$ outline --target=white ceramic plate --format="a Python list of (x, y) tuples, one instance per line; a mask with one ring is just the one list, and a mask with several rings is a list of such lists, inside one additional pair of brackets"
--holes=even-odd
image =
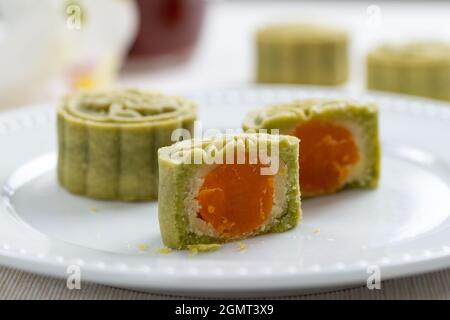
[[(61, 277), (67, 276), (67, 266), (75, 264), (81, 267), (82, 281), (92, 281), (117, 286), (165, 293), (235, 295), (272, 295), (281, 293), (317, 291), (365, 284), (371, 266), (379, 266), (382, 280), (450, 266), (450, 106), (427, 100), (388, 95), (371, 94), (352, 98), (376, 101), (380, 106), (380, 130), (383, 149), (381, 185), (374, 191), (349, 191), (303, 202), (304, 219), (299, 227), (289, 232), (258, 237), (244, 241), (247, 250), (240, 251), (237, 243), (227, 244), (217, 252), (190, 256), (185, 252), (174, 252), (166, 255), (156, 252), (162, 247), (157, 220), (157, 203), (138, 203), (102, 202), (72, 195), (58, 186), (55, 177), (55, 141), (54, 110), (49, 106), (38, 106), (0, 115), (0, 182), (4, 185), (0, 210), (0, 263), (29, 271)], [(345, 92), (313, 88), (308, 89), (258, 87), (187, 94), (200, 105), (200, 117), (209, 128), (238, 128), (245, 113), (250, 109), (273, 102), (306, 97), (349, 97)]]

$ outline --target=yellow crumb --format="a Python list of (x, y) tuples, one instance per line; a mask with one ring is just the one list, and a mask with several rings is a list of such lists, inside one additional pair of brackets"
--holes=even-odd
[(316, 234), (319, 234), (321, 230), (319, 229), (321, 228), (316, 227), (318, 228), (315, 228), (313, 232)]
[(89, 209), (91, 213), (97, 213), (98, 211), (97, 207), (93, 206), (91, 207), (89, 208), (91, 209)]
[(172, 252), (172, 249), (167, 247), (162, 247), (164, 248), (160, 248), (158, 251), (158, 253), (163, 254), (168, 254)]
[(149, 249), (149, 245), (144, 243), (138, 245), (138, 249), (143, 252), (148, 250)]
[(210, 205), (209, 205), (207, 209), (209, 213), (214, 213), (215, 209), (214, 206)]
[(220, 244), (199, 244), (195, 245), (188, 245), (187, 247), (189, 250), (189, 255), (198, 255), (196, 254), (201, 253), (212, 252), (218, 250), (221, 246)]
[(238, 245), (239, 246), (238, 250), (241, 252), (245, 251), (247, 248), (246, 244), (242, 242), (239, 242)]

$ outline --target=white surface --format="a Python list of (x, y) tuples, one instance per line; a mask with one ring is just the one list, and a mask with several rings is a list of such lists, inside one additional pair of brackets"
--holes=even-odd
[[(380, 188), (372, 191), (351, 191), (303, 202), (304, 220), (298, 228), (290, 232), (259, 237), (244, 241), (248, 249), (240, 253), (236, 243), (227, 244), (220, 251), (191, 257), (185, 252), (176, 252), (166, 255), (155, 253), (161, 246), (156, 215), (156, 203), (133, 204), (95, 201), (69, 194), (58, 186), (54, 176), (55, 131), (51, 109), (46, 106), (0, 115), (0, 145), (10, 153), (2, 159), (0, 182), (6, 181), (0, 211), (0, 263), (30, 271), (63, 277), (69, 264), (81, 265), (83, 280), (125, 287), (164, 292), (233, 294), (246, 293), (265, 294), (278, 292), (323, 290), (366, 283), (368, 266), (375, 265), (381, 268), (382, 280), (450, 266), (450, 169), (450, 150), (444, 147), (446, 137), (450, 136), (450, 107), (429, 101), (384, 95), (355, 97), (377, 101), (381, 108), (380, 128), (383, 147), (383, 167)], [(192, 93), (187, 95), (200, 104), (200, 118), (208, 123), (208, 127), (237, 128), (244, 114), (251, 108), (272, 102), (312, 96), (347, 96), (347, 93), (314, 88), (305, 89), (283, 88), (256, 88)], [(151, 245), (147, 251), (137, 249), (142, 244)], [(97, 207), (98, 213), (91, 213), (91, 207)]]

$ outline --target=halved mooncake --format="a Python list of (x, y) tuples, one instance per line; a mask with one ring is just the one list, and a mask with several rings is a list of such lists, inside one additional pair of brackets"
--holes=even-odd
[(260, 131), (262, 129), (278, 129), (280, 133), (293, 135), (300, 139), (300, 188), (303, 196), (313, 196), (333, 193), (347, 187), (371, 188), (377, 186), (380, 172), (380, 151), (378, 133), (378, 111), (376, 105), (369, 103), (361, 103), (343, 100), (309, 99), (274, 105), (249, 113), (243, 124), (244, 130)]
[(238, 135), (223, 135), (200, 139), (185, 140), (159, 150), (159, 222), (163, 241), (166, 246), (177, 249), (184, 249), (191, 245), (220, 243), (270, 232), (281, 232), (293, 228), (297, 225), (301, 215), (298, 179), (298, 139), (290, 136), (261, 134), (242, 134)]
[(450, 44), (433, 42), (413, 42), (402, 44), (389, 44), (378, 47), (369, 53), (367, 60), (367, 88), (375, 90), (395, 92), (426, 97), (443, 100), (450, 101)]
[(316, 84), (321, 85), (338, 85), (344, 83), (348, 77), (348, 37), (346, 32), (332, 27), (316, 25), (294, 24), (277, 24), (265, 27), (258, 31), (257, 36), (257, 81), (264, 83)]
[(171, 133), (178, 128), (192, 130), (197, 107), (191, 102), (183, 98), (163, 95), (159, 93), (128, 89), (105, 92), (80, 92), (65, 96), (60, 102), (57, 111), (58, 137), (58, 176), (60, 184), (68, 190), (74, 193), (100, 199), (134, 201), (156, 199), (158, 190), (158, 168), (157, 149), (172, 144)]

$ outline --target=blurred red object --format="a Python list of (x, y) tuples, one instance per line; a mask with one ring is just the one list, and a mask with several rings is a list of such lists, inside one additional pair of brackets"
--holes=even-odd
[(138, 35), (129, 53), (130, 57), (149, 58), (173, 54), (185, 55), (190, 53), (194, 47), (198, 39), (204, 16), (205, 0), (136, 0), (139, 8), (139, 24)]

